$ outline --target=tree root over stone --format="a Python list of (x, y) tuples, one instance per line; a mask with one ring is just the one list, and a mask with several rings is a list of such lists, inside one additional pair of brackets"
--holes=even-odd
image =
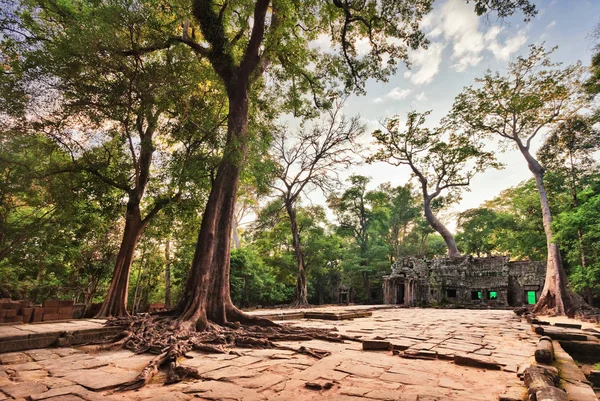
[(146, 366), (135, 379), (122, 385), (118, 391), (128, 391), (138, 389), (146, 385), (162, 367), (167, 367), (167, 379), (165, 384), (172, 384), (188, 378), (199, 379), (200, 375), (196, 368), (178, 365), (181, 358), (192, 358), (186, 354), (192, 350), (210, 353), (236, 353), (229, 349), (234, 347), (245, 348), (276, 349), (287, 350), (308, 355), (317, 359), (329, 356), (330, 352), (302, 346), (298, 349), (283, 345), (278, 345), (275, 341), (307, 341), (315, 339), (341, 343), (345, 340), (362, 341), (357, 338), (335, 333), (336, 329), (328, 330), (324, 329), (295, 327), (290, 325), (273, 325), (266, 327), (255, 325), (242, 325), (238, 323), (228, 323), (223, 326), (211, 324), (205, 331), (189, 333), (177, 329), (177, 319), (172, 316), (146, 314), (112, 319), (107, 322), (107, 326), (123, 328), (119, 341), (99, 345), (98, 350), (121, 348), (126, 348), (138, 354), (149, 353), (157, 355)]

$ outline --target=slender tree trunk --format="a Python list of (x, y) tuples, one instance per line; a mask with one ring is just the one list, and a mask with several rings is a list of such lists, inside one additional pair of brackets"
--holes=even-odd
[(134, 295), (132, 307), (132, 313), (135, 314), (136, 312), (136, 308), (138, 297), (140, 281), (141, 281), (142, 269), (144, 264), (145, 254), (139, 264), (134, 292)]
[(170, 309), (172, 304), (171, 287), (171, 270), (170, 249), (171, 239), (169, 235), (166, 240), (165, 249), (165, 309)]
[(441, 235), (445, 242), (448, 250), (448, 257), (453, 258), (460, 257), (461, 255), (457, 248), (455, 240), (453, 235), (437, 217), (433, 213), (431, 209), (431, 205), (432, 197), (424, 195), (424, 214), (431, 227)]
[(208, 326), (209, 321), (221, 325), (231, 321), (239, 321), (243, 323), (274, 324), (268, 320), (250, 316), (243, 313), (234, 306), (230, 297), (230, 252), (232, 221), (242, 163), (247, 153), (248, 105), (247, 88), (239, 88), (234, 92), (229, 94), (229, 108), (227, 142), (221, 163), (219, 164), (202, 220), (190, 273), (176, 311), (179, 316), (179, 329), (183, 331), (205, 330)]
[(547, 269), (544, 287), (539, 299), (534, 308), (534, 313), (564, 315), (572, 315), (574, 311), (571, 295), (567, 289), (567, 278), (562, 263), (559, 249), (557, 245), (553, 240), (552, 217), (543, 178), (545, 171), (543, 167), (531, 155), (528, 150), (521, 146), (520, 150), (527, 160), (529, 169), (535, 177), (536, 185), (539, 194), (544, 228), (547, 240)]
[(114, 272), (109, 289), (101, 309), (95, 317), (114, 317), (127, 315), (127, 301), (129, 282), (129, 274), (135, 250), (145, 226), (140, 217), (139, 203), (136, 204), (135, 200), (130, 200), (127, 207), (126, 220), (125, 227), (119, 251), (117, 255)]
[(238, 227), (237, 216), (234, 214), (232, 218), (232, 245), (233, 249), (239, 249), (241, 248), (241, 244), (238, 231)]
[(299, 307), (308, 305), (307, 292), (307, 277), (305, 268), (304, 259), (295, 210), (294, 210), (292, 205), (286, 203), (285, 207), (290, 220), (294, 248), (297, 264), (298, 273), (297, 274), (297, 278), (295, 298), (291, 306)]

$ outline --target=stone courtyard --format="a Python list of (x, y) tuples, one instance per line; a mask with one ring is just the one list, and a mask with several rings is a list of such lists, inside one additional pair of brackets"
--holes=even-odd
[(150, 384), (138, 391), (121, 393), (113, 391), (117, 386), (135, 377), (153, 355), (135, 355), (125, 350), (88, 353), (84, 347), (47, 348), (0, 354), (0, 399), (63, 400), (221, 400), (308, 400), (328, 398), (334, 400), (517, 400), (522, 398), (525, 388), (516, 373), (529, 363), (535, 349), (537, 338), (528, 325), (511, 311), (496, 310), (414, 309), (376, 309), (370, 317), (337, 321), (313, 320), (292, 320), (281, 323), (336, 329), (340, 332), (363, 339), (384, 339), (392, 343), (394, 350), (363, 351), (361, 342), (332, 343), (321, 341), (281, 343), (296, 348), (304, 346), (330, 351), (331, 355), (320, 360), (288, 350), (268, 349), (236, 349), (236, 354), (203, 354), (194, 352), (181, 364), (197, 367), (203, 380), (193, 380), (167, 386), (163, 385), (165, 375), (159, 373)]

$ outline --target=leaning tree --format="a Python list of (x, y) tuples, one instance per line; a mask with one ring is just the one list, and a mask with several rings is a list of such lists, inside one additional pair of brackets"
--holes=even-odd
[(461, 190), (468, 187), (473, 176), (489, 167), (500, 167), (492, 153), (483, 150), (481, 143), (457, 132), (448, 132), (443, 128), (430, 129), (423, 126), (430, 112), (421, 113), (409, 112), (403, 129), (399, 117), (390, 118), (385, 122), (384, 129), (376, 131), (373, 135), (379, 148), (377, 152), (369, 158), (369, 161), (383, 161), (396, 166), (408, 166), (420, 184), (422, 193), (424, 214), (431, 227), (441, 235), (446, 244), (449, 257), (454, 258), (460, 256), (453, 234), (448, 229), (432, 212), (432, 202), (446, 191), (452, 200), (459, 199)]
[(562, 263), (558, 246), (553, 239), (552, 216), (544, 182), (545, 169), (532, 153), (531, 149), (533, 141), (547, 129), (552, 129), (560, 122), (577, 114), (584, 104), (581, 88), (582, 66), (578, 64), (562, 68), (559, 63), (553, 63), (549, 57), (553, 50), (547, 52), (543, 46), (532, 45), (528, 56), (519, 58), (510, 63), (507, 74), (487, 72), (484, 77), (476, 80), (479, 85), (466, 88), (456, 99), (451, 114), (451, 119), (460, 125), (474, 136), (485, 136), (500, 140), (517, 148), (524, 158), (535, 179), (541, 205), (544, 229), (547, 241), (547, 270), (544, 288), (534, 310), (538, 313), (572, 314), (577, 306), (576, 301), (567, 290), (567, 278)]
[(277, 165), (275, 172), (275, 181), (271, 187), (278, 192), (290, 221), (292, 240), (298, 270), (295, 297), (292, 303), (292, 307), (299, 307), (308, 305), (307, 276), (302, 243), (297, 218), (297, 204), (301, 194), (317, 189), (326, 194), (331, 193), (339, 183), (338, 174), (339, 169), (343, 167), (347, 168), (353, 163), (352, 154), (358, 150), (356, 141), (364, 130), (357, 117), (349, 119), (340, 114), (344, 103), (340, 102), (327, 112), (324, 120), (315, 122), (311, 127), (302, 127), (299, 133), (293, 137), (284, 129), (276, 136), (272, 148), (272, 156)]

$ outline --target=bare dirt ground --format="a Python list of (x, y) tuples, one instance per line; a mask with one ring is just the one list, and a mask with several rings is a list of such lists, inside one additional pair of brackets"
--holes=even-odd
[[(308, 342), (289, 342), (284, 344), (296, 348), (304, 346), (330, 351), (331, 355), (320, 360), (292, 352), (273, 349), (236, 349), (237, 354), (221, 355), (190, 353), (193, 359), (184, 360), (181, 364), (196, 367), (203, 378), (164, 386), (164, 374), (157, 375), (151, 383), (140, 390), (122, 393), (113, 391), (117, 386), (135, 377), (153, 355), (135, 355), (126, 350), (86, 353), (84, 348), (52, 348), (0, 354), (0, 399), (62, 400), (67, 401), (92, 400), (292, 400), (296, 401), (328, 399), (335, 400), (496, 400), (503, 394), (506, 400), (519, 399), (525, 389), (516, 374), (519, 366), (527, 364), (534, 352), (537, 337), (512, 311), (413, 309), (376, 309), (371, 317), (340, 321), (302, 320), (281, 322), (285, 324), (338, 329), (342, 333), (367, 339), (385, 339), (416, 359), (394, 355), (392, 351), (364, 351), (360, 342), (332, 343), (315, 340)], [(459, 365), (453, 361), (456, 355), (472, 360), (495, 363), (499, 370)], [(328, 386), (331, 382), (331, 388), (314, 389), (310, 387)], [(417, 359), (434, 355), (434, 359)]]

